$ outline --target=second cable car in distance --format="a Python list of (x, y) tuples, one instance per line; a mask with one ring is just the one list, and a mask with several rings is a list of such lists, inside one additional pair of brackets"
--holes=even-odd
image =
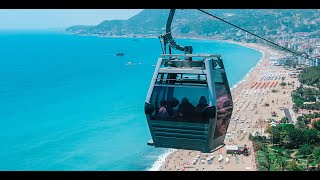
[[(192, 46), (179, 46), (173, 39), (171, 33), (171, 24), (175, 10), (171, 8), (166, 27), (166, 34), (160, 36), (164, 44), (164, 52), (158, 60), (147, 95), (144, 109), (146, 116), (152, 139), (148, 144), (157, 147), (193, 150), (197, 150), (206, 153), (211, 152), (224, 145), (224, 141), (233, 110), (233, 102), (223, 62), (220, 55), (212, 54), (192, 54)], [(184, 52), (184, 54), (171, 54), (171, 47)], [(169, 54), (166, 54), (166, 47), (169, 42)]]

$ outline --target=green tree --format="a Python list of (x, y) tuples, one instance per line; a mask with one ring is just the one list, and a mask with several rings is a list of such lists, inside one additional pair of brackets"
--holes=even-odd
[(276, 159), (275, 161), (278, 165), (282, 171), (284, 171), (288, 163), (288, 162), (285, 160), (284, 155), (282, 152), (278, 151), (276, 151)]
[(316, 101), (316, 97), (314, 96), (308, 96), (308, 101), (311, 102), (315, 102)]
[(258, 165), (258, 170), (261, 171), (268, 171), (268, 168), (262, 165)]
[(304, 102), (305, 101), (299, 98), (296, 99), (293, 99), (294, 104), (298, 106), (299, 107), (301, 107), (303, 104)]
[(304, 144), (298, 149), (298, 153), (301, 155), (308, 155), (312, 154), (313, 148), (313, 146), (312, 145)]
[(315, 148), (315, 149), (313, 153), (314, 161), (315, 159), (316, 163), (320, 163), (320, 147), (319, 147)]
[(296, 124), (295, 123), (296, 128), (301, 129), (306, 129), (307, 127), (304, 121), (300, 121), (298, 120)]
[(301, 171), (301, 170), (298, 165), (296, 161), (297, 160), (293, 160), (289, 162), (287, 166), (288, 171)]
[(315, 115), (313, 114), (307, 114), (306, 117), (310, 119), (314, 119), (315, 117)]
[(250, 141), (253, 141), (253, 138), (252, 133), (249, 133), (249, 137), (248, 137)]
[(263, 170), (264, 171), (268, 170), (268, 167), (269, 165), (265, 155), (263, 155), (263, 154), (264, 153), (260, 151), (256, 154), (259, 155), (257, 154), (262, 154), (262, 155), (258, 156), (257, 157), (257, 161), (259, 169), (259, 170)]
[(314, 145), (319, 143), (320, 142), (319, 131), (315, 129), (308, 129), (304, 131), (304, 135), (306, 137), (304, 138), (306, 143), (310, 144), (314, 144)]
[(282, 140), (283, 147), (284, 146), (287, 148), (291, 148), (291, 144), (292, 140), (291, 140), (289, 135), (288, 135), (284, 136), (284, 138)]
[(259, 171), (270, 171), (271, 163), (268, 151), (267, 150), (266, 152), (264, 147), (263, 150), (261, 150), (257, 151), (256, 155), (256, 159), (258, 164), (258, 167)]
[(297, 119), (297, 121), (302, 121), (303, 120), (303, 116), (299, 116)]
[(272, 138), (273, 144), (279, 144), (281, 140), (280, 131), (280, 127), (278, 126), (273, 127), (271, 128)]
[(303, 74), (302, 72), (299, 78), (299, 81), (308, 85), (312, 85), (320, 83), (320, 66), (317, 66), (313, 67), (309, 67), (304, 69)]
[(287, 117), (283, 117), (280, 122), (283, 123), (287, 123), (288, 122), (288, 118)]
[(288, 134), (288, 132), (282, 129), (281, 128), (280, 135), (280, 140), (279, 144), (282, 146), (286, 145), (286, 142), (287, 144), (290, 140)]
[(267, 149), (269, 149), (267, 144), (263, 144), (263, 150), (265, 154), (266, 159), (268, 164), (267, 163), (266, 167), (268, 170), (269, 172), (271, 169), (271, 167), (272, 161), (270, 157), (269, 150)]
[(290, 142), (287, 145), (288, 148), (297, 148), (301, 146), (301, 145), (305, 143), (305, 136), (304, 134), (305, 130), (297, 128), (293, 128), (288, 130), (288, 134), (290, 138)]
[(282, 82), (278, 85), (282, 86), (283, 89), (284, 87), (284, 86), (288, 85), (284, 82)]
[(281, 127), (281, 131), (284, 131), (289, 132), (295, 128), (293, 124), (281, 124), (280, 129)]
[(315, 159), (313, 154), (312, 154), (307, 157), (307, 161), (306, 168), (308, 168), (310, 163), (312, 163), (314, 160)]
[(320, 120), (316, 121), (315, 120), (312, 124), (312, 127), (316, 129), (316, 130), (320, 130)]

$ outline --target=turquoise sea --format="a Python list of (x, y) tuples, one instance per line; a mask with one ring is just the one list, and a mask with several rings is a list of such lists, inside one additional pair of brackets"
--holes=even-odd
[[(154, 69), (161, 50), (158, 38), (107, 38), (71, 35), (60, 31), (0, 31), (0, 155), (0, 170), (144, 170), (148, 170), (165, 150), (147, 146), (146, 142), (151, 138), (144, 113), (144, 103)], [(250, 69), (256, 65), (262, 55), (260, 52), (237, 45), (218, 41), (177, 39), (178, 44), (194, 46), (194, 53), (207, 53), (222, 54), (227, 72), (227, 76), (231, 87), (241, 80)], [(125, 56), (114, 56), (118, 51), (124, 52)]]

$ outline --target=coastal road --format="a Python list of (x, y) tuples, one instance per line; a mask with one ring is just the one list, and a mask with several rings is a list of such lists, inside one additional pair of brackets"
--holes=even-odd
[(289, 110), (290, 109), (285, 108), (284, 111), (285, 116), (288, 118), (289, 123), (293, 123), (294, 125), (295, 121), (293, 121), (293, 119)]

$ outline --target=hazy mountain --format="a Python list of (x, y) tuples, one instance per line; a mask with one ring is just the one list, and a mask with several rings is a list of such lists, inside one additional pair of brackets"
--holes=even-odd
[[(276, 35), (280, 33), (279, 31), (289, 33), (318, 31), (320, 22), (320, 10), (310, 10), (306, 9), (300, 10), (291, 10), (287, 9), (283, 10), (279, 9), (248, 9), (212, 9), (207, 11), (221, 18), (260, 35)], [(67, 28), (66, 31), (73, 33), (87, 35), (100, 35), (104, 36), (117, 35), (154, 35), (155, 37), (161, 34), (165, 33), (165, 27), (169, 12), (169, 9), (162, 10), (158, 9), (147, 9), (127, 20), (117, 20), (105, 21), (95, 26), (84, 26), (78, 25)], [(223, 22), (213, 18), (197, 10), (190, 10), (192, 9), (182, 10), (178, 9), (176, 11), (172, 26), (172, 31), (174, 36), (213, 36), (217, 35), (232, 36), (239, 36), (239, 30)]]

